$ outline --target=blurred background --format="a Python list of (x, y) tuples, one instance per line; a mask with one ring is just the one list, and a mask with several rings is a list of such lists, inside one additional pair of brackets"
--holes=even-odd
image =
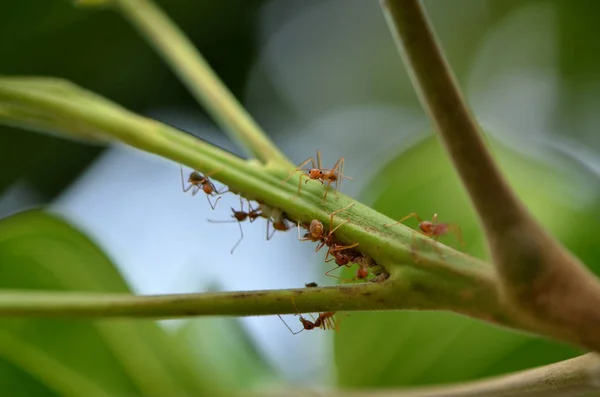
[[(339, 333), (315, 331), (293, 335), (277, 317), (213, 318), (171, 321), (111, 321), (3, 320), (0, 324), (0, 388), (13, 396), (122, 396), (213, 395), (223, 391), (262, 390), (278, 387), (308, 388), (317, 390), (395, 387), (464, 381), (550, 363), (581, 354), (572, 347), (506, 330), (448, 313), (382, 312), (344, 315)], [(396, 219), (416, 210), (425, 219), (437, 212), (441, 220), (460, 224), (469, 254), (487, 257), (474, 213), (419, 103), (377, 2), (360, 0), (233, 0), (209, 1), (173, 0), (157, 2), (193, 41), (222, 79), (287, 155), (297, 164), (321, 149), (326, 168), (342, 156), (346, 157), (345, 173), (354, 178), (342, 190)], [(213, 212), (201, 193), (194, 197), (182, 192), (179, 164), (122, 146), (98, 147), (1, 126), (0, 130), (0, 287), (125, 292), (149, 294), (301, 287), (306, 283), (333, 284), (337, 280), (325, 277), (324, 252), (314, 253), (314, 245), (299, 242), (294, 229), (265, 241), (266, 223), (243, 224), (244, 239), (232, 255), (230, 251), (241, 235), (237, 224), (210, 224), (207, 219), (230, 220), (230, 207), (239, 207), (237, 196), (225, 195)], [(600, 40), (600, 5), (597, 1), (521, 0), (424, 0), (426, 7), (450, 62), (496, 156), (513, 185), (535, 216), (595, 272), (599, 272), (600, 247), (595, 227), (600, 219), (600, 135), (595, 131), (600, 123)], [(60, 76), (144, 115), (172, 125), (219, 146), (241, 154), (194, 101), (174, 75), (120, 15), (108, 10), (79, 10), (62, 0), (24, 0), (0, 3), (0, 74)], [(300, 329), (297, 317), (285, 316), (290, 328)], [(452, 235), (442, 241), (457, 247)]]

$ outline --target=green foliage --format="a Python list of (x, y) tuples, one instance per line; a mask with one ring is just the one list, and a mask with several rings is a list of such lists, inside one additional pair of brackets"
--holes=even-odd
[[(0, 330), (0, 385), (4, 390), (10, 390), (12, 395), (43, 395), (88, 396), (141, 395), (150, 396), (216, 394), (220, 388), (249, 386), (256, 378), (259, 372), (266, 373), (254, 351), (247, 346), (237, 344), (235, 351), (221, 357), (219, 365), (213, 365), (212, 360), (202, 354), (194, 354), (186, 347), (190, 340), (196, 338), (212, 340), (215, 349), (228, 341), (215, 339), (216, 334), (227, 335), (238, 328), (226, 324), (219, 327), (207, 320), (201, 328), (197, 322), (185, 327), (179, 334), (169, 335), (154, 322), (134, 320), (107, 320), (99, 321), (14, 319), (1, 321)], [(3, 219), (0, 224), (0, 288), (7, 289), (70, 290), (105, 292), (129, 292), (129, 288), (109, 259), (84, 235), (56, 216), (36, 210), (22, 213)], [(238, 371), (231, 371), (231, 364), (243, 359), (256, 365), (252, 372), (247, 364)], [(226, 384), (212, 381), (217, 377), (236, 378), (236, 384)], [(22, 381), (23, 387), (17, 386)]]

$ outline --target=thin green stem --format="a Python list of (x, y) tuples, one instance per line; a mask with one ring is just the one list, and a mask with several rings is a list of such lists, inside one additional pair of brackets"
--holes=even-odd
[(127, 294), (108, 294), (73, 292), (5, 291), (0, 293), (0, 317), (58, 317), (97, 318), (110, 317), (161, 318), (178, 318), (203, 315), (236, 316), (267, 315), (303, 312), (380, 310), (452, 310), (462, 313), (472, 300), (476, 299), (487, 303), (478, 303), (479, 309), (468, 310), (471, 315), (489, 319), (489, 310), (496, 313), (498, 319), (502, 318), (502, 309), (493, 303), (494, 294), (482, 288), (472, 290), (473, 296), (465, 296), (455, 293), (454, 288), (436, 288), (439, 283), (453, 284), (450, 280), (410, 268), (405, 268), (386, 282), (352, 284), (336, 286), (279, 290), (247, 291), (192, 294), (182, 294), (147, 296), (134, 296)]
[(166, 61), (194, 96), (199, 103), (203, 105), (225, 132), (229, 133), (231, 140), (265, 163), (272, 163), (291, 167), (292, 165), (283, 153), (279, 150), (221, 81), (199, 52), (176, 25), (150, 0), (116, 0), (112, 3), (132, 24)]

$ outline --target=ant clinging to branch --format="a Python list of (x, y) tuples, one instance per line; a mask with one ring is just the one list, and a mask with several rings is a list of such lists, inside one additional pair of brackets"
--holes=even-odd
[[(300, 175), (306, 175), (310, 178), (306, 180), (305, 183), (311, 180), (317, 180), (321, 182), (321, 184), (327, 183), (326, 190), (322, 201), (325, 202), (330, 187), (332, 183), (335, 183), (335, 191), (338, 192), (344, 179), (352, 180), (352, 178), (343, 174), (345, 158), (341, 157), (334, 165), (333, 168), (322, 168), (321, 155), (320, 150), (317, 150), (317, 158), (316, 163), (314, 158), (310, 157), (303, 161), (290, 176), (280, 183), (286, 183), (296, 172), (305, 171)], [(298, 191), (297, 195), (300, 193), (301, 189), (302, 176), (299, 178)], [(304, 168), (310, 161), (312, 168)]]
[[(183, 169), (180, 164), (181, 182), (183, 192), (185, 193), (192, 189), (192, 196), (194, 196), (201, 190), (205, 193), (210, 206), (214, 210), (218, 202), (221, 198), (221, 195), (227, 192), (227, 189), (219, 192), (215, 186), (209, 178), (209, 176), (214, 174), (220, 170), (213, 171), (207, 174), (202, 175), (200, 172), (196, 171), (191, 172), (188, 178), (189, 185), (186, 187), (184, 182)], [(213, 196), (218, 196), (214, 204), (209, 198)]]
[(384, 226), (393, 226), (401, 223), (410, 218), (416, 218), (419, 223), (419, 228), (421, 233), (437, 242), (440, 237), (450, 232), (455, 234), (461, 246), (464, 246), (465, 244), (462, 238), (462, 233), (460, 228), (458, 225), (451, 223), (438, 223), (437, 220), (438, 214), (434, 214), (431, 221), (423, 220), (418, 214), (413, 212), (404, 217), (397, 222), (390, 224), (384, 224)]

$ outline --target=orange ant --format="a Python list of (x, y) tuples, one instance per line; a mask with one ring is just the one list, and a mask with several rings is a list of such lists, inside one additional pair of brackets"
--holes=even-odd
[(319, 314), (316, 320), (312, 321), (308, 320), (301, 315), (296, 305), (293, 296), (292, 298), (292, 302), (298, 313), (296, 313), (300, 315), (299, 320), (302, 324), (303, 328), (295, 333), (278, 313), (278, 316), (292, 334), (295, 335), (305, 330), (312, 330), (316, 328), (320, 328), (324, 330), (330, 330), (339, 331), (339, 321), (334, 318), (336, 312), (324, 312)]
[(247, 218), (251, 223), (255, 220), (262, 215), (259, 209), (253, 209), (248, 201), (249, 212), (245, 212), (243, 209), (243, 202), (240, 196), (240, 205), (241, 209), (242, 210), (238, 211), (233, 208), (231, 208), (232, 213), (231, 216), (234, 220), (208, 220), (209, 222), (214, 223), (230, 223), (237, 222), (239, 227), (241, 236), (234, 246), (231, 250), (232, 255), (234, 251), (244, 238), (241, 222), (245, 221)]
[[(326, 182), (327, 186), (323, 199), (325, 203), (330, 185), (335, 182), (335, 187), (336, 195), (341, 187), (343, 179), (353, 180), (354, 179), (343, 174), (345, 158), (341, 156), (331, 169), (322, 168), (321, 153), (319, 149), (317, 149), (317, 157), (316, 164), (314, 158), (310, 157), (303, 161), (290, 176), (280, 183), (286, 183), (297, 171), (306, 171), (302, 175), (307, 175), (309, 179), (304, 182), (306, 183), (310, 180), (316, 180), (320, 181), (322, 185)], [(299, 195), (301, 188), (302, 176), (299, 178), (298, 191)], [(312, 168), (302, 168), (310, 162), (311, 162)]]
[[(337, 266), (331, 269), (324, 274), (327, 276), (337, 278), (341, 278), (328, 274), (342, 266), (351, 267), (352, 263), (356, 263), (361, 262), (362, 258), (363, 258), (361, 254), (351, 249), (359, 245), (359, 243), (351, 244), (353, 245), (343, 246), (335, 243), (331, 246), (330, 246), (324, 263), (330, 262), (334, 260)], [(368, 271), (366, 276), (358, 278), (366, 278), (368, 275)], [(360, 270), (360, 268), (357, 272), (357, 277)], [(331, 256), (331, 258), (327, 259), (328, 256)], [(360, 266), (362, 269), (362, 265)], [(347, 252), (340, 252), (345, 251)]]
[[(182, 166), (180, 164), (181, 183), (183, 192), (185, 193), (192, 189), (192, 196), (194, 196), (201, 190), (205, 193), (210, 206), (214, 210), (218, 202), (221, 198), (221, 195), (228, 190), (218, 192), (214, 184), (210, 181), (209, 176), (221, 170), (211, 172), (207, 174), (203, 175), (199, 172), (194, 170), (194, 171), (190, 173), (188, 180), (189, 185), (186, 188), (185, 186)], [(210, 197), (215, 195), (219, 195), (213, 205), (212, 201), (211, 203)]]
[[(340, 227), (350, 220), (343, 221), (333, 229), (333, 218), (338, 213), (346, 210), (354, 205), (352, 202), (350, 205), (332, 212), (330, 215), (329, 232), (325, 235), (323, 223), (318, 220), (312, 220), (309, 226), (309, 232), (302, 237), (300, 237), (300, 224), (298, 224), (298, 237), (300, 241), (309, 241), (320, 242), (314, 252), (318, 252), (322, 247), (326, 245), (330, 247), (334, 244), (333, 233)], [(332, 253), (338, 251), (345, 249), (352, 248), (358, 245), (358, 242), (350, 246), (337, 246)]]
[(437, 223), (438, 214), (434, 214), (431, 221), (422, 220), (417, 213), (413, 212), (399, 220), (399, 221), (392, 224), (384, 224), (384, 226), (392, 226), (403, 222), (408, 219), (413, 217), (417, 219), (419, 223), (419, 228), (421, 233), (437, 242), (440, 236), (447, 234), (449, 232), (455, 233), (460, 244), (464, 246), (465, 244), (462, 238), (461, 228), (456, 224), (444, 223)]
[[(340, 265), (330, 270), (326, 274), (327, 276), (339, 279), (346, 282), (352, 282), (358, 280), (364, 280), (366, 281), (370, 274), (369, 269), (369, 262), (363, 256), (359, 255), (359, 256), (352, 259), (351, 263), (357, 263), (359, 266), (356, 272), (355, 277), (351, 279), (347, 279), (332, 275), (328, 274), (332, 271), (337, 269), (344, 265)], [(336, 264), (338, 263), (336, 260)]]

